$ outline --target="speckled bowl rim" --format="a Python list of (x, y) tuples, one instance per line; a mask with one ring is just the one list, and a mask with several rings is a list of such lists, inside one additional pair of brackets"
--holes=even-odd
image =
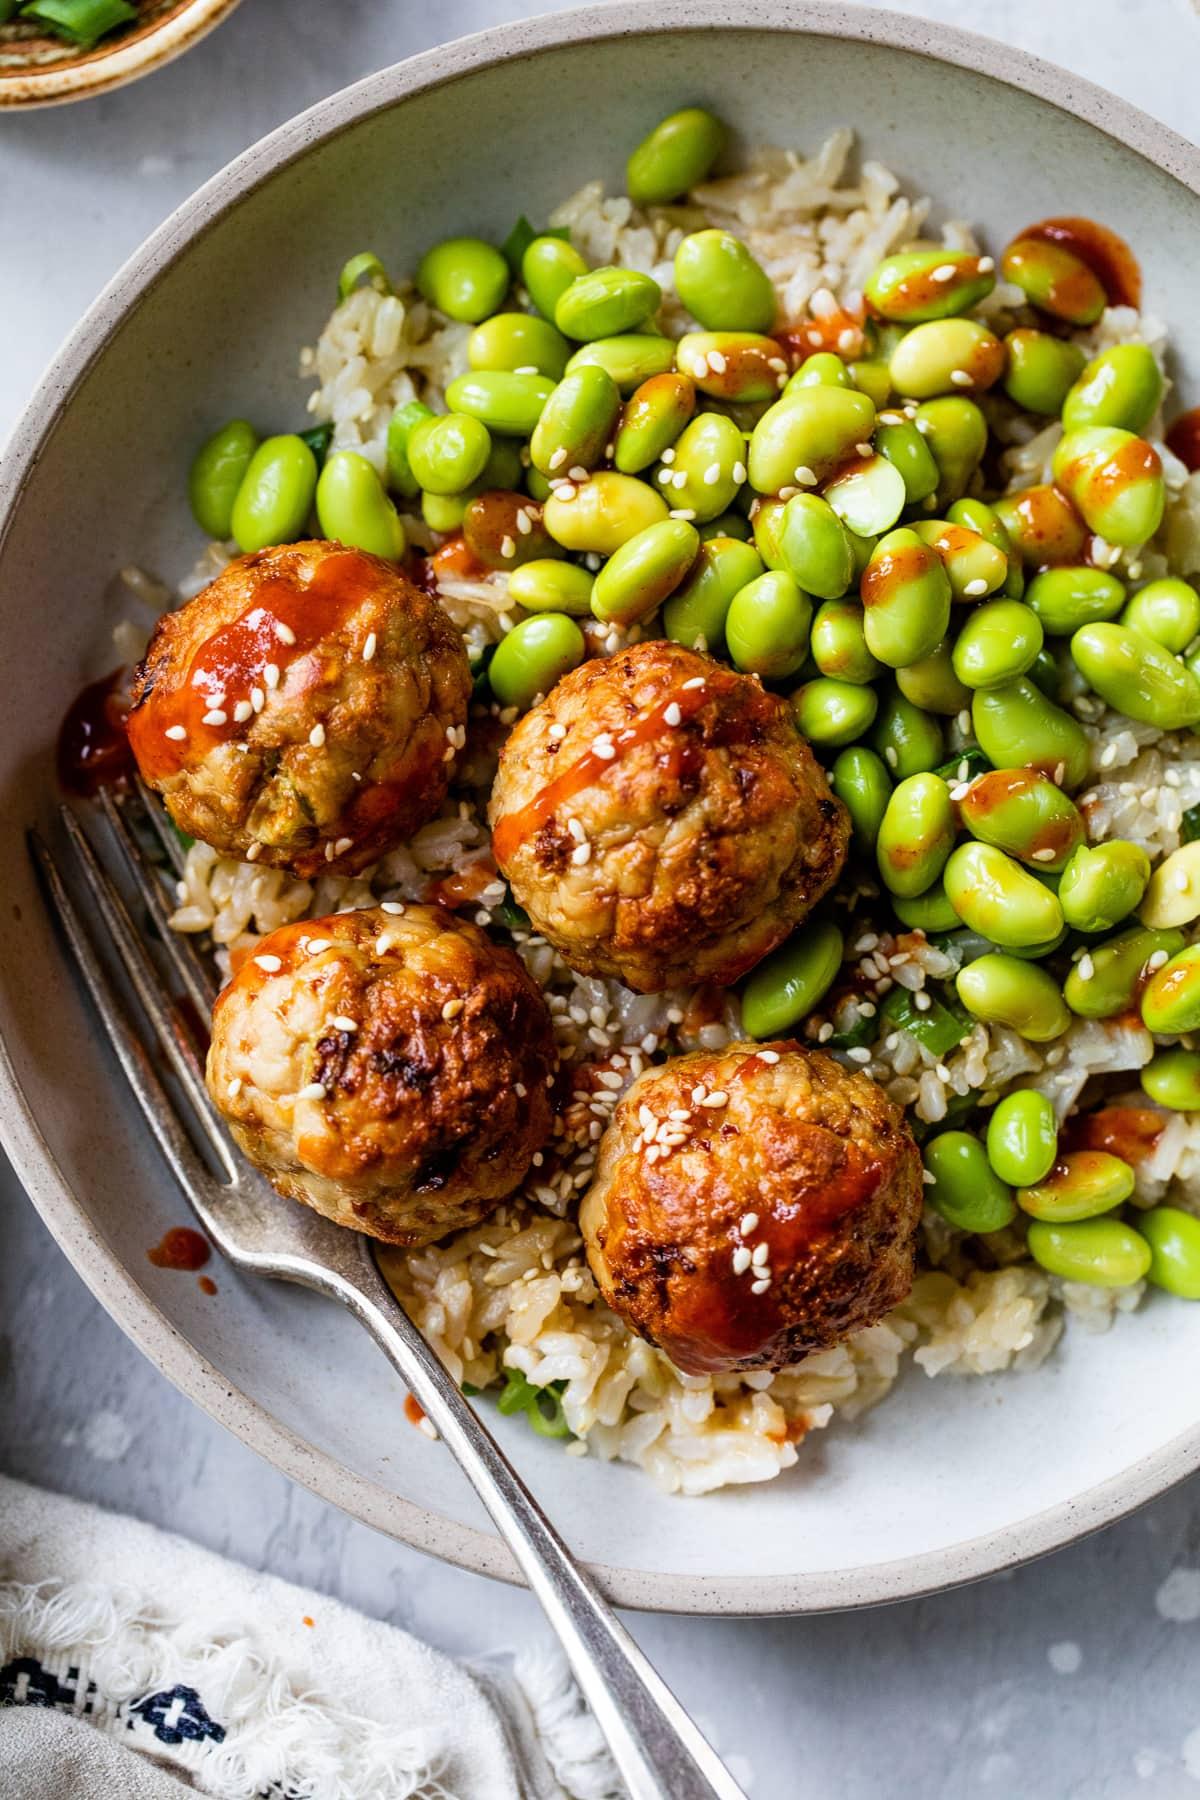
[(120, 87), (156, 70), (188, 50), (232, 12), (241, 0), (191, 0), (190, 4), (139, 35), (106, 49), (103, 42), (94, 50), (41, 70), (0, 71), (0, 109), (33, 109), (84, 100)]
[[(1200, 197), (1200, 149), (1118, 98), (1042, 60), (972, 33), (904, 15), (819, 1), (742, 0), (733, 19), (726, 0), (612, 0), (604, 4), (504, 25), (426, 52), (348, 87), (291, 120), (236, 159), (181, 206), (132, 257), (82, 319), (47, 372), (0, 460), (0, 547), (30, 471), (79, 385), (119, 322), (197, 237), (278, 169), (372, 113), (481, 69), (569, 44), (670, 31), (729, 29), (809, 34), (893, 47), (977, 72), (1032, 94), (1108, 134)], [(124, 1331), (177, 1387), (283, 1472), (368, 1525), (464, 1568), (518, 1582), (516, 1566), (498, 1538), (398, 1497), (307, 1444), (236, 1387), (177, 1332), (99, 1235), (57, 1165), (20, 1088), (8, 1054), (0, 1044), (0, 1138), (37, 1208), (78, 1273)], [(1154, 1498), (1200, 1466), (1200, 1422), (1120, 1473), (1061, 1504), (937, 1551), (859, 1568), (765, 1576), (699, 1576), (594, 1565), (594, 1572), (614, 1602), (631, 1608), (688, 1613), (762, 1616), (852, 1608), (920, 1596), (1020, 1564), (1077, 1540)]]

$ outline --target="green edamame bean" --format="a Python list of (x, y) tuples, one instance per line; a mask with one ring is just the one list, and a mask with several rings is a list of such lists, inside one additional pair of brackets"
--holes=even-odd
[(979, 533), (968, 527), (948, 520), (928, 519), (915, 521), (912, 528), (920, 539), (937, 551), (945, 567), (954, 601), (975, 601), (997, 591), (1005, 584), (1008, 574), (1008, 560), (1004, 553)]
[(977, 691), (971, 704), (974, 735), (987, 758), (995, 767), (1015, 767), (1025, 764), (1048, 774), (1057, 784), (1071, 791), (1085, 780), (1089, 765), (1089, 739), (1076, 719), (1049, 700), (1026, 675), (1001, 687)]
[(870, 399), (878, 409), (885, 406), (892, 392), (891, 376), (887, 362), (867, 358), (851, 362), (848, 366), (853, 385)]
[(918, 324), (901, 339), (888, 362), (892, 383), (898, 393), (921, 401), (962, 391), (982, 391), (992, 386), (1002, 374), (1005, 360), (1004, 346), (995, 334), (976, 320), (954, 317)]
[(1043, 1180), (1054, 1166), (1058, 1152), (1058, 1127), (1053, 1106), (1047, 1097), (1034, 1089), (1018, 1089), (1003, 1097), (994, 1108), (989, 1118), (986, 1137), (988, 1159), (997, 1176), (1014, 1188), (1030, 1187)]
[(870, 652), (866, 645), (863, 608), (858, 601), (848, 598), (837, 598), (824, 601), (817, 611), (811, 630), (811, 655), (821, 675), (860, 684), (869, 683), (882, 673), (884, 667)]
[(781, 539), (786, 502), (775, 499), (768, 499), (758, 503), (752, 509), (752, 525), (755, 546), (766, 568), (781, 568), (785, 566), (782, 552)]
[(817, 352), (807, 357), (798, 370), (789, 378), (783, 391), (784, 397), (800, 388), (825, 385), (847, 388), (855, 386), (848, 367), (841, 357), (832, 352)]
[(470, 415), (485, 424), (490, 431), (503, 435), (529, 437), (535, 428), (543, 408), (553, 392), (555, 384), (545, 376), (508, 371), (473, 371), (455, 378), (446, 389), (446, 402), (451, 411)]
[(768, 571), (750, 581), (734, 595), (725, 620), (725, 638), (732, 660), (739, 669), (771, 679), (782, 679), (796, 672), (807, 658), (812, 611), (811, 600), (786, 571)]
[(1044, 631), (1051, 636), (1069, 636), (1082, 625), (1115, 619), (1124, 606), (1126, 591), (1120, 580), (1108, 572), (1092, 567), (1059, 566), (1041, 570), (1027, 585), (1024, 602), (1038, 615)]
[(943, 247), (896, 253), (882, 259), (864, 285), (864, 294), (873, 311), (885, 319), (911, 325), (966, 313), (989, 293), (995, 285), (994, 262), (971, 253)]
[(874, 848), (892, 790), (892, 782), (882, 758), (867, 746), (855, 745), (841, 751), (829, 772), (830, 786), (845, 805), (850, 815), (855, 841), (862, 850)]
[(903, 419), (893, 423), (882, 422), (878, 425), (874, 439), (876, 450), (893, 465), (902, 477), (908, 504), (916, 504), (934, 494), (941, 479), (939, 467), (925, 438), (913, 422)]
[(1155, 448), (1143, 439), (1121, 428), (1097, 426), (1067, 432), (1055, 449), (1052, 461), (1053, 479), (1074, 504), (1088, 526), (1108, 542), (1123, 547), (1137, 547), (1154, 535), (1161, 521), (1166, 501), (1161, 461)]
[(1200, 1219), (1178, 1208), (1159, 1206), (1140, 1213), (1138, 1222), (1141, 1234), (1150, 1247), (1151, 1260), (1145, 1276), (1150, 1283), (1182, 1299), (1193, 1300), (1200, 1298)]
[(315, 505), (323, 536), (389, 560), (398, 560), (406, 550), (406, 537), (402, 523), (372, 464), (364, 456), (352, 451), (336, 451), (328, 456), (315, 487)]
[(274, 545), (295, 541), (303, 535), (312, 507), (318, 472), (313, 451), (295, 434), (283, 434), (263, 440), (251, 457), (233, 503), (230, 523), (232, 536), (243, 554)]
[(188, 480), (189, 501), (193, 515), (200, 527), (210, 538), (225, 541), (231, 536), (233, 509), (240, 487), (259, 444), (257, 433), (247, 421), (234, 418), (205, 441), (193, 459)]
[(734, 421), (716, 412), (703, 412), (686, 425), (655, 478), (673, 509), (689, 511), (699, 521), (715, 517), (730, 507), (746, 477), (746, 441)]
[(647, 526), (623, 543), (597, 573), (592, 592), (592, 612), (601, 620), (627, 624), (650, 615), (681, 582), (695, 560), (700, 542), (694, 526), (682, 519), (665, 518)]
[(912, 530), (902, 527), (884, 536), (874, 549), (862, 578), (860, 591), (865, 610), (865, 634), (870, 653), (893, 668), (917, 661), (935, 650), (945, 636), (950, 620), (951, 585), (940, 555)]
[(852, 581), (854, 560), (852, 547), (846, 529), (826, 501), (815, 494), (801, 493), (788, 498), (779, 522), (777, 536), (778, 554), (783, 567), (804, 591), (824, 599), (838, 598), (845, 594)]
[(493, 246), (477, 238), (459, 237), (446, 240), (429, 250), (418, 265), (415, 278), (417, 287), (423, 298), (451, 319), (476, 324), (499, 310), (508, 290), (510, 271), (502, 253)]
[(1060, 243), (1033, 237), (1016, 239), (1005, 249), (1001, 266), (1004, 279), (1017, 285), (1037, 309), (1070, 324), (1081, 326), (1092, 324), (1099, 318), (1106, 305), (1105, 290), (1094, 272), (1080, 257)]
[(1194, 840), (1181, 845), (1158, 864), (1151, 877), (1138, 910), (1143, 924), (1159, 928), (1187, 925), (1200, 916), (1200, 843)]
[(657, 461), (676, 441), (694, 413), (696, 389), (690, 377), (676, 372), (654, 375), (638, 387), (626, 403), (614, 444), (614, 462), (617, 469), (625, 474), (637, 474)]
[(926, 1189), (926, 1200), (949, 1224), (966, 1233), (992, 1233), (1006, 1228), (1017, 1214), (1011, 1188), (995, 1173), (978, 1138), (964, 1131), (950, 1130), (931, 1138), (923, 1148), (924, 1166), (935, 1179)]
[(645, 333), (625, 333), (588, 342), (575, 351), (567, 365), (568, 374), (581, 366), (599, 366), (609, 374), (622, 394), (630, 394), (651, 377), (670, 372), (675, 362), (676, 346), (674, 340)]
[(476, 491), (474, 486), (461, 494), (449, 496), (441, 496), (426, 492), (421, 494), (421, 516), (431, 530), (440, 533), (457, 532), (462, 526), (468, 506)]
[(836, 978), (842, 962), (843, 942), (841, 931), (829, 921), (807, 922), (802, 929), (756, 967), (741, 990), (742, 1027), (752, 1039), (772, 1039), (793, 1030), (819, 1003)]
[(663, 627), (668, 637), (691, 648), (716, 652), (723, 645), (727, 613), (735, 594), (763, 573), (763, 562), (752, 545), (727, 537), (718, 537), (701, 544), (695, 560), (683, 584), (668, 598), (663, 611)]
[(589, 342), (635, 331), (653, 317), (661, 302), (661, 289), (651, 277), (635, 269), (604, 266), (578, 276), (559, 298), (553, 316), (559, 332), (579, 342)]
[(955, 813), (947, 784), (933, 772), (922, 772), (900, 781), (891, 795), (877, 837), (876, 854), (878, 870), (889, 891), (905, 899), (924, 893), (939, 877), (953, 847), (956, 833)]
[(875, 409), (869, 398), (855, 390), (819, 385), (795, 391), (771, 406), (755, 426), (750, 439), (748, 468), (751, 485), (762, 495), (773, 494), (786, 487), (812, 487), (835, 472), (861, 444), (870, 440), (875, 423)]
[(1079, 564), (1085, 555), (1088, 535), (1084, 522), (1068, 497), (1052, 484), (1040, 484), (995, 500), (993, 509), (1025, 565), (1036, 570), (1050, 565)]
[(1005, 1025), (1030, 1042), (1047, 1042), (1063, 1033), (1070, 1025), (1070, 1013), (1055, 980), (1036, 963), (994, 951), (977, 958), (960, 970), (955, 980), (959, 998), (972, 1016), (985, 1022)]
[(1063, 868), (1058, 893), (1065, 920), (1075, 930), (1092, 933), (1110, 930), (1131, 915), (1140, 904), (1150, 878), (1150, 859), (1141, 845), (1124, 840), (1112, 839), (1091, 847), (1080, 845)]
[(1141, 1084), (1146, 1094), (1157, 1103), (1172, 1110), (1185, 1111), (1200, 1110), (1200, 1052), (1176, 1048), (1159, 1051), (1140, 1073)]
[(1182, 1035), (1200, 1028), (1200, 942), (1181, 950), (1153, 974), (1142, 995), (1141, 1010), (1143, 1022), (1151, 1032), (1164, 1035)]
[(548, 694), (559, 679), (582, 662), (587, 654), (583, 634), (575, 620), (564, 614), (542, 613), (519, 623), (499, 642), (488, 666), (488, 682), (501, 705), (528, 708), (541, 696)]
[(544, 319), (529, 313), (505, 312), (495, 314), (475, 327), (468, 341), (468, 363), (471, 370), (523, 372), (534, 372), (556, 381), (561, 379), (572, 349), (563, 335)]
[(552, 612), (581, 617), (591, 615), (592, 574), (580, 566), (552, 558), (538, 558), (513, 569), (509, 577), (508, 590), (511, 599), (528, 611), (541, 613)]
[(701, 392), (732, 405), (756, 406), (777, 397), (781, 383), (786, 380), (787, 363), (777, 340), (770, 336), (747, 332), (720, 331), (688, 333), (675, 346), (676, 362), (680, 371), (690, 376)]
[(820, 676), (804, 684), (791, 698), (800, 733), (812, 742), (833, 746), (849, 744), (869, 729), (878, 711), (878, 696), (874, 688)]
[(1054, 656), (1044, 647), (1027, 672), (1030, 680), (1046, 697), (1056, 702), (1061, 696), (1061, 679), (1058, 665)]
[(407, 498), (414, 499), (420, 491), (421, 485), (412, 471), (407, 448), (409, 438), (418, 424), (435, 416), (431, 408), (421, 401), (410, 401), (396, 408), (389, 422), (387, 437), (387, 462), (388, 482), (392, 489)]
[(884, 699), (871, 739), (896, 781), (936, 769), (945, 754), (943, 732), (938, 720), (911, 703), (899, 691), (893, 690)]
[(1058, 416), (1069, 391), (1084, 367), (1084, 353), (1075, 343), (1031, 328), (1018, 328), (1008, 333), (1004, 340), (1007, 362), (1003, 386), (1010, 399), (1025, 410), (1048, 416)]
[(963, 495), (981, 461), (988, 442), (987, 424), (978, 406), (963, 396), (952, 394), (927, 401), (918, 407), (914, 424), (926, 441), (940, 472), (936, 503), (945, 505)]
[(1042, 874), (1061, 870), (1086, 839), (1083, 817), (1069, 796), (1043, 774), (1027, 768), (1005, 768), (988, 771), (976, 777), (958, 803), (963, 823), (975, 838), (1012, 854)]
[(480, 420), (467, 414), (451, 412), (419, 421), (411, 428), (406, 445), (409, 468), (423, 490), (440, 495), (460, 494), (481, 476), (491, 450), (490, 433)]
[(603, 459), (620, 411), (620, 394), (610, 375), (600, 367), (586, 366), (572, 370), (560, 380), (544, 403), (530, 439), (530, 455), (533, 465), (548, 476), (564, 477), (574, 470), (592, 471)]
[(524, 495), (515, 491), (476, 489), (471, 490), (462, 520), (462, 530), (467, 545), (478, 561), (489, 568), (508, 571), (525, 563), (554, 556), (555, 546), (545, 528), (541, 509)]
[(611, 556), (625, 543), (647, 527), (667, 518), (668, 506), (649, 484), (614, 471), (600, 470), (578, 488), (571, 500), (554, 493), (545, 503), (543, 519), (550, 536), (567, 550)]
[(685, 108), (664, 118), (639, 144), (629, 158), (626, 171), (626, 191), (635, 204), (642, 206), (663, 205), (681, 196), (705, 179), (720, 153), (725, 139), (725, 128), (716, 117), (702, 108)]
[(1135, 720), (1169, 730), (1191, 727), (1200, 721), (1200, 682), (1176, 656), (1139, 634), (1115, 623), (1096, 623), (1077, 630), (1071, 640), (1071, 656), (1091, 687), (1111, 706)]
[(1065, 396), (1061, 411), (1064, 431), (1071, 432), (1084, 427), (1109, 426), (1140, 434), (1154, 417), (1162, 401), (1164, 383), (1161, 370), (1151, 350), (1143, 343), (1125, 343), (1112, 346), (1088, 363)]
[(891, 896), (892, 910), (903, 925), (910, 930), (921, 930), (928, 936), (956, 931), (960, 923), (939, 879), (923, 894), (907, 898)]
[(675, 287), (682, 303), (705, 329), (767, 332), (774, 321), (777, 304), (774, 288), (768, 276), (744, 244), (727, 232), (711, 228), (683, 238), (674, 256)]
[(907, 502), (907, 492), (903, 476), (890, 460), (880, 455), (872, 455), (854, 461), (827, 481), (822, 496), (848, 529), (861, 537), (875, 536), (890, 530), (900, 517)]
[(534, 239), (526, 248), (521, 261), (521, 279), (539, 313), (548, 321), (553, 320), (558, 301), (569, 286), (580, 276), (588, 273), (588, 264), (580, 252), (569, 242), (555, 237), (541, 236)]
[(1142, 1236), (1130, 1226), (1116, 1219), (1100, 1218), (1061, 1225), (1035, 1220), (1027, 1234), (1028, 1249), (1036, 1262), (1048, 1272), (1067, 1280), (1103, 1287), (1125, 1287), (1145, 1277), (1151, 1262), (1150, 1246)]
[(1127, 1013), (1137, 1005), (1138, 997), (1155, 972), (1184, 947), (1183, 932), (1132, 926), (1090, 951), (1073, 966), (1064, 983), (1064, 995), (1072, 1011), (1081, 1017), (1104, 1018)]
[(1126, 1161), (1104, 1150), (1067, 1151), (1057, 1159), (1053, 1168), (1041, 1181), (1021, 1188), (1017, 1193), (1018, 1205), (1033, 1218), (1055, 1224), (1090, 1219), (1111, 1211), (1130, 1197), (1135, 1185), (1134, 1171)]
[(711, 520), (697, 523), (702, 543), (717, 537), (729, 537), (745, 543), (751, 542), (753, 538), (753, 528), (745, 514), (737, 511), (728, 511)]
[(1056, 895), (998, 847), (978, 841), (961, 844), (950, 856), (943, 877), (947, 895), (963, 923), (1003, 949), (1028, 948), (1054, 939), (1063, 929), (1063, 914)]
[(927, 711), (951, 717), (955, 716), (970, 705), (971, 691), (959, 679), (954, 669), (949, 639), (943, 639), (942, 643), (926, 656), (896, 669), (895, 678), (900, 692), (913, 704)]
[(1004, 686), (1027, 672), (1035, 663), (1043, 645), (1043, 626), (1036, 613), (1020, 600), (992, 600), (978, 607), (965, 621), (954, 644), (952, 658), (955, 674), (970, 689), (984, 689)]
[(1165, 577), (1146, 584), (1129, 601), (1118, 622), (1155, 642), (1171, 653), (1179, 655), (1200, 635), (1200, 595), (1190, 583), (1174, 577)]
[(986, 503), (974, 498), (960, 498), (947, 507), (947, 521), (973, 530), (1005, 555), (1008, 562), (1008, 572), (1002, 591), (1005, 598), (1020, 599), (1024, 593), (1025, 580), (1021, 556), (994, 508)]

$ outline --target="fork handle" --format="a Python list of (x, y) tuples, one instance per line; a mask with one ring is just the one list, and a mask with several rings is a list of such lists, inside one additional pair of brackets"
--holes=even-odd
[(399, 1305), (378, 1270), (364, 1239), (360, 1267), (329, 1272), (320, 1285), (352, 1310), (390, 1360), (466, 1474), (504, 1538), (557, 1635), (581, 1689), (599, 1723), (632, 1800), (744, 1800), (746, 1796), (579, 1564), (436, 1355)]

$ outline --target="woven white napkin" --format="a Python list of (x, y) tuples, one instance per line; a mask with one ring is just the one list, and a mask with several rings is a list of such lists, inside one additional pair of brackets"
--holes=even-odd
[(232, 1563), (137, 1521), (0, 1478), (0, 1798), (10, 1800), (169, 1800), (189, 1788), (227, 1800), (614, 1800), (621, 1791), (600, 1735), (560, 1659), (526, 1654), (470, 1667), (448, 1659), (404, 1633), (315, 1593)]

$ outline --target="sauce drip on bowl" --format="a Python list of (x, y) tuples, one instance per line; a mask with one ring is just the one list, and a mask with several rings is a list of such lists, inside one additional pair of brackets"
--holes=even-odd
[(1169, 450), (1192, 472), (1200, 468), (1200, 407), (1195, 407), (1175, 420), (1167, 431), (1165, 440)]
[(1142, 278), (1140, 266), (1129, 245), (1116, 232), (1086, 217), (1065, 216), (1046, 219), (1028, 227), (1018, 235), (1023, 238), (1052, 242), (1073, 253), (1090, 268), (1104, 288), (1110, 305), (1141, 306)]
[(211, 1248), (205, 1237), (190, 1227), (181, 1226), (168, 1229), (158, 1244), (147, 1251), (148, 1260), (157, 1267), (194, 1273), (205, 1266), (211, 1256)]
[(128, 703), (118, 688), (125, 670), (118, 669), (83, 688), (66, 713), (59, 731), (56, 749), (56, 768), (60, 786), (69, 793), (92, 797), (100, 788), (126, 778), (132, 771), (133, 759), (126, 728)]

